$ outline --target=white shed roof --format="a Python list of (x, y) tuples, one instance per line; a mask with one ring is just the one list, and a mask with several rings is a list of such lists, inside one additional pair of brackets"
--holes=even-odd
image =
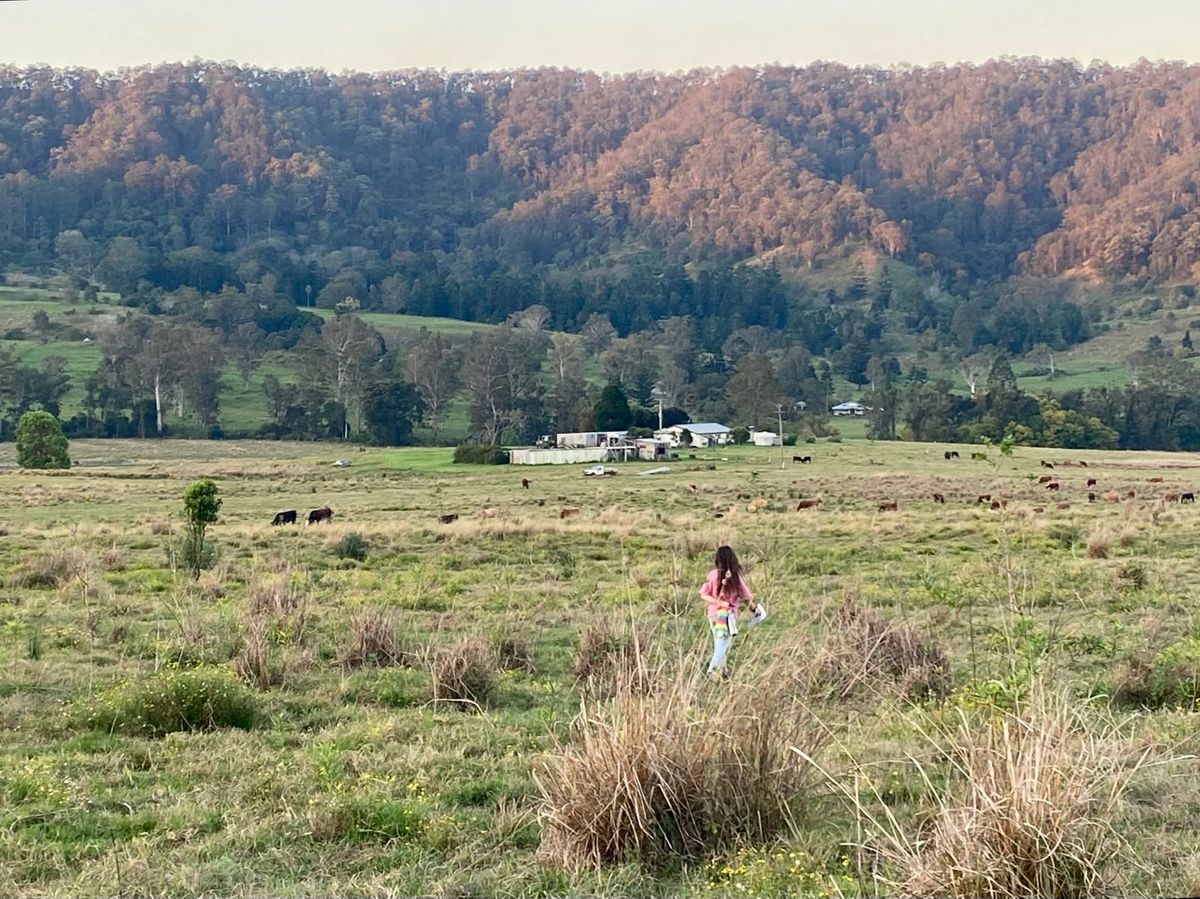
[(731, 432), (729, 427), (720, 424), (708, 422), (710, 423), (689, 423), (673, 426), (664, 430), (671, 431), (682, 431), (684, 428), (693, 434), (719, 434)]

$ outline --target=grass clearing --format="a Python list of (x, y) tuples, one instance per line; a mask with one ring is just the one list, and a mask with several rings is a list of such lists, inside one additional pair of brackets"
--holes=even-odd
[[(363, 449), (287, 442), (73, 441), (78, 467), (59, 473), (17, 471), (10, 445), (0, 446), (0, 582), (0, 894), (459, 895), (623, 895), (872, 894), (913, 876), (903, 856), (864, 846), (858, 811), (778, 753), (795, 743), (931, 861), (921, 822), (939, 820), (952, 856), (965, 784), (981, 778), (967, 757), (930, 749), (934, 724), (1018, 714), (1044, 682), (1076, 703), (1071, 734), (1099, 733), (1116, 714), (1123, 736), (1150, 753), (1137, 778), (1086, 815), (1141, 862), (1085, 881), (1131, 894), (1193, 894), (1200, 885), (1193, 823), (1200, 809), (1194, 763), (1174, 759), (1199, 753), (1194, 585), (1200, 512), (1162, 497), (1200, 487), (1200, 455), (1017, 449), (1014, 456), (971, 463), (967, 447), (820, 440), (805, 446), (813, 464), (782, 466), (778, 449), (743, 447), (686, 453), (663, 474), (643, 475), (653, 464), (622, 464), (617, 478), (584, 479), (580, 467), (453, 466), (449, 449)], [(719, 542), (734, 544), (770, 617), (734, 646), (728, 685), (700, 680), (710, 640), (697, 594)], [(225, 502), (210, 534), (217, 560), (196, 582), (171, 562), (186, 484), (205, 476), (216, 479)], [(276, 511), (332, 507), (331, 524), (271, 527)], [(1051, 503), (1036, 482), (1040, 460), (1054, 461), (1063, 490)], [(628, 813), (600, 826), (594, 811), (618, 795)], [(1089, 476), (1121, 502), (1087, 502)], [(215, 696), (227, 683), (238, 692), (218, 717)], [(976, 503), (983, 492), (1006, 499), (1004, 510)], [(742, 777), (727, 795), (714, 770)], [(831, 689), (831, 670), (854, 688)], [(590, 775), (586, 794), (565, 790)]]

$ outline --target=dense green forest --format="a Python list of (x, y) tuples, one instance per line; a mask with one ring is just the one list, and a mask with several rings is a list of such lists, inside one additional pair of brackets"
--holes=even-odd
[[(423, 422), (432, 440), (453, 403), (467, 404), (470, 433), (487, 441), (586, 425), (602, 383), (620, 384), (637, 415), (657, 398), (686, 412), (756, 424), (779, 399), (823, 410), (840, 384), (868, 393), (886, 414), (871, 424), (876, 436), (999, 436), (1014, 425), (1027, 440), (1191, 447), (1177, 410), (1147, 424), (1130, 396), (1192, 377), (1191, 344), (1139, 346), (1138, 379), (1100, 399), (1096, 391), (984, 408), (1005, 384), (1007, 359), (1058, 354), (1108, 328), (1100, 308), (1079, 301), (1069, 284), (1130, 284), (1170, 290), (1181, 310), (1193, 302), (1200, 256), (1200, 68), (1166, 64), (1119, 68), (1007, 59), (976, 66), (879, 69), (823, 65), (605, 77), (578, 71), (343, 74), (267, 70), (201, 62), (119, 72), (0, 68), (0, 272), (68, 276), (64, 300), (110, 298), (140, 313), (95, 335), (102, 351), (69, 429), (76, 433), (166, 433), (174, 422), (221, 433), (221, 386), (233, 377), (262, 388), (269, 414), (261, 434), (406, 441)], [(34, 365), (11, 344), (0, 345), (6, 376), (0, 433), (20, 408), (57, 405), (70, 381), (53, 353)], [(419, 314), (513, 325), (473, 337), (470, 349), (434, 334), (402, 345), (387, 341), (355, 312)], [(1065, 429), (1041, 424), (1046, 401), (1088, 423)], [(949, 407), (906, 419), (941, 390)], [(47, 340), (58, 323), (37, 320), (29, 329)], [(261, 363), (273, 354), (287, 363), (267, 376)], [(445, 383), (419, 383), (445, 369)]]

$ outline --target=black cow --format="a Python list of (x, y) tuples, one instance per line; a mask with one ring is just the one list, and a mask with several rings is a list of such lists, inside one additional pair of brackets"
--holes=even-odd
[(793, 456), (792, 463), (808, 464), (812, 462), (812, 456), (804, 455), (806, 456)]
[(306, 520), (308, 525), (318, 524), (324, 522), (331, 522), (333, 515), (333, 511), (328, 507), (321, 507), (323, 508), (311, 510)]
[(286, 524), (296, 524), (297, 520), (297, 514), (296, 510), (281, 511), (276, 513), (271, 523), (274, 526)]
[(1195, 503), (1196, 500), (1194, 492), (1188, 492), (1186, 493), (1182, 493), (1180, 497), (1180, 503)]
[(458, 520), (459, 516), (456, 514), (446, 514), (439, 516), (438, 521), (443, 524), (450, 524)]
[(958, 459), (961, 457), (957, 451), (944, 451), (944, 459), (947, 460)]

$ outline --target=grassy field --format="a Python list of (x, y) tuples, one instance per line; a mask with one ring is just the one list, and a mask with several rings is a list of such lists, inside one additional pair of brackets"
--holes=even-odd
[[(1107, 829), (1097, 864), (1111, 893), (1196, 895), (1200, 880), (1194, 824), (1200, 809), (1196, 683), (1200, 654), (1194, 594), (1200, 511), (1163, 498), (1200, 488), (1200, 456), (1017, 449), (1014, 457), (945, 461), (943, 445), (820, 442), (802, 447), (814, 463), (780, 467), (778, 450), (745, 448), (697, 452), (653, 476), (631, 463), (614, 478), (583, 478), (580, 467), (455, 467), (447, 449), (360, 450), (296, 443), (75, 441), (69, 473), (20, 472), (0, 446), (0, 575), (6, 583), (0, 616), (0, 895), (307, 895), (876, 895), (910, 874), (871, 821), (919, 840), (961, 771), (930, 735), (968, 726), (1010, 735), (1037, 695), (1067, 695), (1073, 724), (1060, 743), (1068, 750), (1117, 715), (1113, 739), (1145, 754), (1131, 786), (1107, 803), (1076, 803)], [(753, 838), (751, 825), (711, 831), (685, 852), (616, 852), (602, 865), (574, 862), (563, 849), (563, 797), (546, 771), (614, 741), (624, 780), (654, 760), (633, 751), (636, 716), (675, 696), (681, 741), (717, 755), (784, 690), (793, 718), (810, 728), (803, 748), (825, 771), (798, 782), (785, 823)], [(700, 679), (709, 637), (696, 592), (720, 542), (735, 546), (771, 617), (734, 647), (732, 679), (722, 687)], [(183, 488), (199, 476), (215, 477), (225, 502), (209, 536), (217, 557), (195, 582), (177, 566)], [(645, 824), (655, 834), (716, 814), (702, 799), (720, 790), (725, 776), (688, 782), (686, 799)], [(270, 527), (275, 511), (332, 507), (332, 526)], [(784, 751), (745, 790), (773, 790), (796, 754)], [(569, 769), (580, 798), (615, 786), (579, 767)], [(654, 678), (623, 679), (633, 646), (653, 660)], [(996, 511), (975, 501), (985, 492), (1006, 504)], [(746, 772), (741, 755), (713, 770)], [(1048, 473), (1061, 488), (1051, 493), (1036, 480)], [(816, 510), (796, 511), (800, 499), (820, 499)]]

